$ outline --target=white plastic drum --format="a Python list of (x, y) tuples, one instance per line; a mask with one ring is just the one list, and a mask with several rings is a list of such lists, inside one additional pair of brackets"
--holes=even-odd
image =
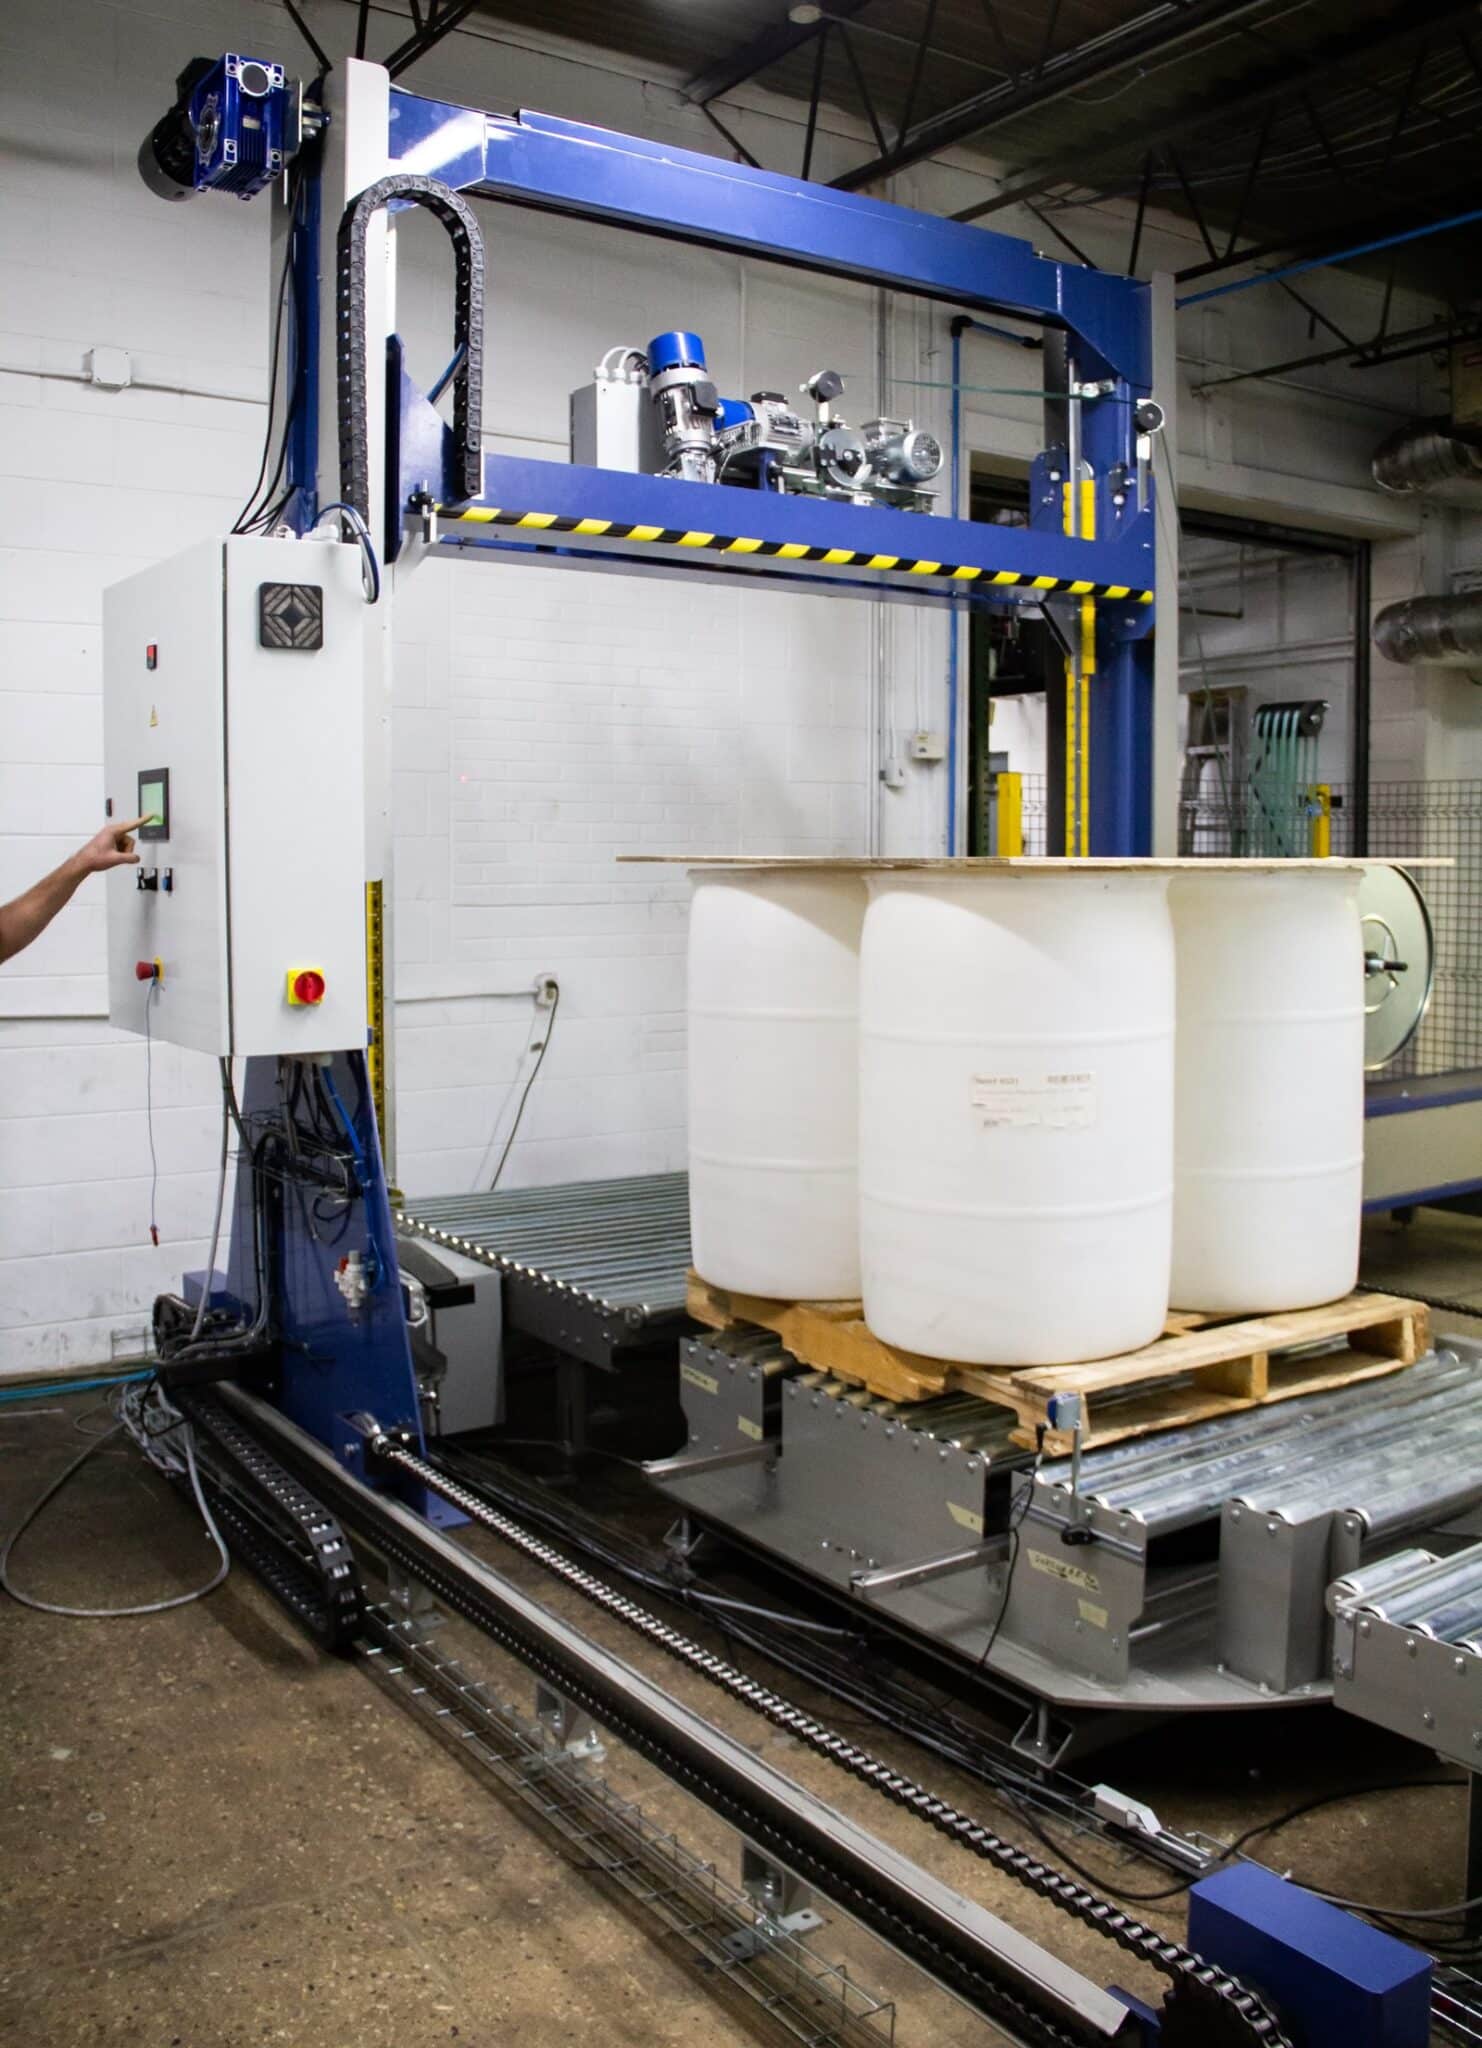
[(1178, 1025), (1173, 1303), (1188, 1310), (1258, 1312), (1314, 1305), (1340, 1298), (1357, 1278), (1363, 1169), (1364, 973), (1356, 870), (1335, 868), (1178, 875), (1171, 894), (1177, 945)]
[(783, 1298), (844, 1299), (860, 1293), (857, 1209), (859, 944), (866, 896), (859, 875), (838, 870), (694, 870), (689, 946), (689, 1172), (693, 1263), (700, 1276), (724, 1288)]
[(927, 871), (872, 876), (861, 959), (861, 1252), (865, 1319), (879, 1338), (940, 1359), (1012, 1366), (1078, 1361), (1135, 1349), (1160, 1334), (1167, 1310), (1171, 1234), (1174, 966), (1165, 874), (1021, 869), (1005, 873)]

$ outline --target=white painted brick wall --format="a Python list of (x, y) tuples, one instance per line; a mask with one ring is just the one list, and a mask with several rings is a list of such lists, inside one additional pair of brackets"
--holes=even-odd
[[(432, 564), (399, 592), (395, 724), (401, 1177), (412, 1191), (470, 1186), (528, 1071), (533, 977), (554, 971), (563, 991), (551, 1049), (508, 1169), (510, 1180), (549, 1180), (672, 1165), (682, 1156), (684, 886), (661, 871), (617, 869), (614, 853), (642, 849), (848, 850), (936, 845), (941, 827), (941, 770), (923, 770), (875, 811), (875, 760), (893, 737), (944, 716), (941, 622), (887, 610), (884, 690), (875, 692), (873, 611), (784, 595), (523, 568)], [(266, 349), (266, 208), (213, 200), (167, 209), (138, 183), (133, 158), (186, 56), (233, 46), (302, 62), (293, 28), (268, 0), (10, 0), (0, 14), (0, 276), (0, 894), (14, 894), (95, 825), (101, 806), (98, 619), (105, 585), (228, 524), (256, 470)], [(138, 1339), (152, 1296), (203, 1256), (218, 1131), (210, 1063), (161, 1046), (152, 1065), (161, 1248), (150, 1248), (144, 1045), (104, 1024), (102, 889), (91, 882), (38, 945), (0, 973), (0, 1374), (108, 1358)], [(607, 346), (683, 322), (705, 334), (722, 388), (784, 387), (828, 360), (850, 377), (861, 412), (877, 404), (875, 296), (824, 281), (501, 209), (490, 211), (490, 445), (520, 453), (562, 453), (568, 390)], [(719, 141), (674, 89), (557, 42), (523, 51), (504, 32), (454, 36), (415, 72), (417, 89), (498, 108), (526, 104), (707, 149)], [(1316, 399), (1245, 387), (1189, 416), (1204, 480), (1275, 504), (1358, 490), (1374, 415), (1353, 416), (1320, 372)], [(1032, 355), (975, 341), (967, 380), (1002, 389), (968, 396), (969, 446), (1020, 460), (1035, 446)], [(903, 307), (890, 316), (890, 405), (946, 425), (946, 310)], [(401, 322), (424, 378), (446, 355), (445, 255), (416, 219), (401, 230)], [(1289, 307), (1251, 293), (1222, 322), (1190, 328), (1191, 377), (1219, 361), (1254, 363), (1291, 342)], [(898, 196), (944, 213), (986, 189), (961, 161), (912, 172)], [(735, 119), (768, 158), (798, 143), (797, 113), (751, 88)], [(72, 381), (97, 344), (128, 349), (137, 379), (189, 390), (101, 392)], [(1125, 209), (1077, 222), (1109, 263), (1125, 248)], [(354, 17), (338, 0), (310, 0), (315, 26), (338, 50)], [(825, 119), (815, 174), (826, 177), (860, 148)], [(1326, 282), (1338, 318), (1373, 300), (1363, 281)], [(1189, 260), (1188, 232), (1171, 228), (1157, 245), (1162, 262)], [(1398, 400), (1422, 409), (1419, 368)], [(998, 224), (1045, 238), (1033, 221)]]

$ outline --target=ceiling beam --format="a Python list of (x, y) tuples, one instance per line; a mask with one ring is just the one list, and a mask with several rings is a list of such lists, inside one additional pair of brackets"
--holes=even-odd
[(1327, 38), (1303, 51), (1298, 61), (1286, 54), (1144, 123), (1127, 114), (1113, 127), (1079, 142), (1065, 160), (1045, 161), (994, 197), (953, 215), (956, 220), (974, 220), (1043, 194), (1067, 181), (1086, 182), (1081, 175), (1089, 165), (1188, 135), (1215, 123), (1246, 115), (1287, 94), (1300, 92), (1308, 81), (1326, 80), (1334, 71), (1397, 48), (1476, 13), (1476, 0), (1410, 0), (1401, 15), (1389, 15)]
[[(1101, 80), (1129, 64), (1269, 6), (1269, 0), (1164, 0), (1126, 25), (1053, 56), (918, 123), (897, 146), (831, 181), (844, 190), (854, 190), (968, 139), (978, 137), (1028, 109), (1044, 105), (1077, 88)], [(1134, 131), (1124, 124), (1123, 137)]]
[(861, 12), (870, 0), (831, 0), (826, 16), (812, 24), (796, 25), (786, 20), (764, 30), (745, 45), (718, 60), (687, 82), (681, 90), (688, 101), (705, 105), (807, 46), (832, 22), (849, 19)]

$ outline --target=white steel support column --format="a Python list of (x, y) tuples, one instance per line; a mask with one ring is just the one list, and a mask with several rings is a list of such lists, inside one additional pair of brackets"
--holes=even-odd
[(1165, 272), (1152, 277), (1152, 393), (1164, 410), (1165, 422), (1152, 453), (1157, 511), (1155, 541), (1155, 584), (1157, 604), (1153, 667), (1151, 852), (1159, 857), (1178, 854), (1178, 798), (1181, 769), (1179, 729), (1179, 511), (1174, 483), (1178, 462), (1178, 384), (1174, 279)]

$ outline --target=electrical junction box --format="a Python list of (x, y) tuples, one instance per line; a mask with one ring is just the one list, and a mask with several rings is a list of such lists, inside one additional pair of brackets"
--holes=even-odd
[(910, 741), (910, 757), (919, 762), (939, 762), (944, 759), (946, 751), (945, 739), (941, 733), (931, 730), (920, 730), (912, 734)]
[(138, 836), (141, 864), (108, 872), (110, 1023), (216, 1056), (299, 1054), (363, 1048), (366, 1043), (364, 819), (364, 603), (358, 545), (230, 536), (213, 540), (110, 588), (104, 595), (105, 769), (110, 816), (121, 823), (145, 814)]
[(661, 468), (653, 404), (646, 382), (637, 383), (600, 376), (573, 391), (570, 398), (570, 450), (572, 464), (634, 473), (652, 473)]

